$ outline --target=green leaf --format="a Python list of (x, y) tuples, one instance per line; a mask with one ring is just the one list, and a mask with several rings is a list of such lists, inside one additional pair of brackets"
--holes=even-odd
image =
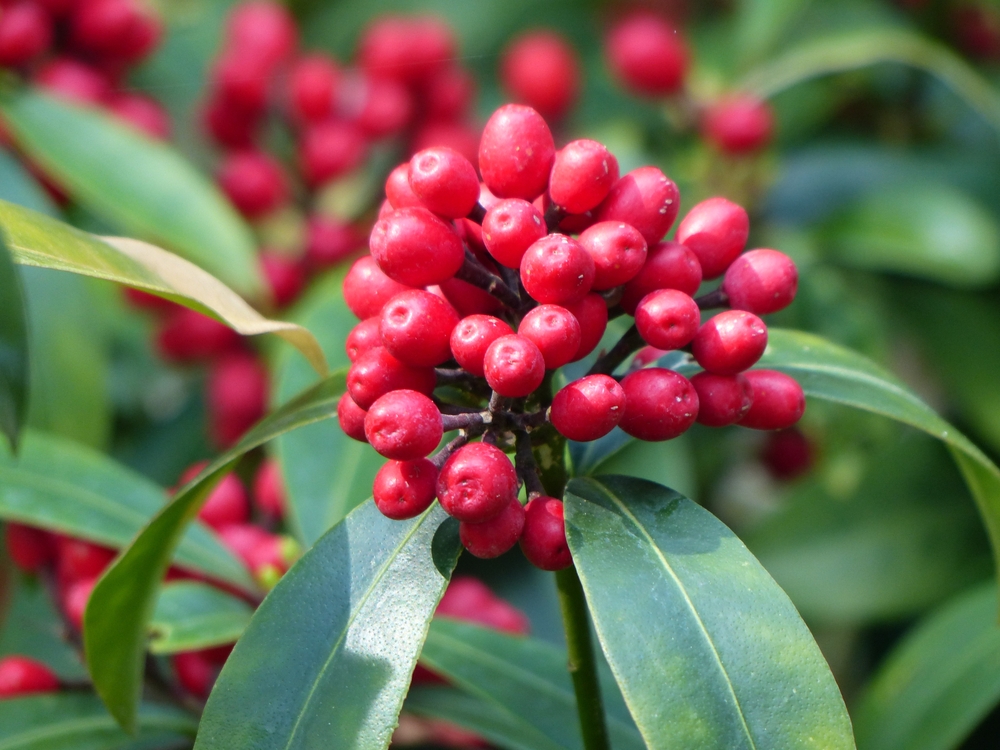
[(854, 748), (851, 725), (837, 685), (814, 640), (789, 599), (733, 533), (707, 511), (673, 491), (643, 480), (613, 476), (570, 480), (565, 499), (567, 536), (603, 649), (648, 748), (745, 748), (757, 750), (803, 748)]
[(828, 225), (824, 238), (835, 259), (852, 266), (869, 270), (897, 272), (960, 287), (989, 287), (1000, 275), (1000, 228), (992, 215), (963, 192), (944, 184), (922, 182), (917, 184), (895, 185), (866, 193)]
[(27, 326), (24, 295), (19, 277), (4, 239), (3, 232), (0, 230), (0, 429), (15, 449), (26, 417), (29, 379), (29, 359)]
[(0, 223), (15, 262), (27, 265), (55, 269), (116, 282), (148, 291), (215, 317), (243, 335), (274, 333), (287, 340), (299, 349), (318, 373), (325, 374), (327, 367), (321, 350), (313, 335), (299, 325), (265, 319), (235, 293), (217, 279), (194, 264), (162, 249), (138, 240), (116, 237), (99, 238), (51, 218), (16, 205), (0, 201)]
[(96, 109), (71, 104), (26, 87), (0, 99), (0, 112), (20, 147), (84, 205), (131, 232), (167, 246), (252, 298), (263, 294), (264, 287), (256, 262), (253, 236), (246, 225), (217, 189), (179, 154), (165, 144), (153, 140)]
[(235, 642), (245, 629), (253, 613), (252, 607), (244, 601), (207, 584), (191, 581), (169, 583), (162, 588), (150, 625), (153, 635), (150, 645), (150, 652), (157, 654), (165, 654), (202, 649)]
[(191, 715), (171, 707), (147, 704), (139, 711), (136, 736), (131, 738), (118, 727), (95, 695), (67, 692), (0, 701), (0, 750), (135, 750), (174, 746), (188, 742), (197, 730), (197, 720)]
[(777, 42), (781, 40), (789, 27), (810, 4), (811, 0), (741, 0), (735, 18), (736, 28), (735, 39), (742, 64), (759, 60), (772, 50)]
[[(166, 502), (167, 496), (163, 489), (99, 452), (60, 438), (30, 431), (24, 435), (22, 451), (15, 457), (6, 451), (0, 451), (0, 518), (42, 528), (116, 548), (126, 547)], [(185, 533), (172, 557), (177, 564), (244, 588), (255, 589), (253, 581), (242, 564), (219, 541), (207, 527), (198, 522)]]
[(0, 200), (18, 204), (38, 212), (52, 216), (58, 215), (58, 210), (48, 195), (35, 179), (25, 168), (19, 160), (14, 157), (10, 151), (0, 148)]
[(329, 377), (270, 415), (250, 430), (238, 444), (217, 458), (179, 492), (150, 522), (104, 574), (91, 595), (84, 617), (84, 644), (87, 661), (95, 687), (113, 715), (127, 730), (134, 727), (141, 692), (147, 629), (154, 611), (158, 591), (172, 555), (186, 528), (194, 519), (208, 495), (220, 479), (231, 470), (244, 454), (283, 433), (309, 423), (335, 416), (337, 402), (345, 387), (345, 373), (341, 371)]
[(199, 750), (240, 748), (246, 750), (343, 747), (381, 749), (389, 743), (431, 616), (444, 590), (460, 551), (456, 525), (437, 504), (418, 518), (403, 522), (388, 520), (368, 501), (332, 529), (287, 573), (263, 603), (225, 665), (206, 707), (195, 747)]
[(959, 746), (963, 740), (1000, 701), (1000, 631), (996, 623), (997, 602), (996, 586), (991, 582), (967, 592), (928, 616), (899, 643), (883, 663), (859, 700), (855, 714), (858, 747), (862, 750), (950, 750)]
[[(574, 749), (582, 747), (575, 694), (566, 666), (566, 651), (539, 640), (509, 635), (490, 629), (447, 619), (435, 619), (431, 626), (420, 660), (453, 683), (500, 709), (507, 720), (524, 736), (539, 735), (538, 744), (544, 739), (546, 746)], [(622, 706), (619, 716), (608, 715), (609, 733), (615, 747), (640, 749), (645, 745)]]
[(66, 639), (66, 625), (61, 615), (56, 611), (52, 597), (40, 579), (23, 576), (11, 576), (12, 590), (10, 600), (4, 603), (3, 621), (0, 630), (0, 657), (20, 654), (43, 662), (62, 678), (69, 680), (86, 680), (86, 671), (77, 653)]

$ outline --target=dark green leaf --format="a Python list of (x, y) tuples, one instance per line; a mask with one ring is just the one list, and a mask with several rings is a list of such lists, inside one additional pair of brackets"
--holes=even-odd
[(784, 35), (788, 28), (795, 20), (810, 4), (811, 0), (742, 0), (738, 5), (736, 17), (736, 43), (742, 63), (756, 62), (766, 55)]
[(240, 442), (217, 458), (175, 496), (150, 522), (104, 574), (91, 595), (85, 614), (84, 642), (88, 665), (97, 691), (118, 721), (128, 729), (133, 728), (141, 691), (147, 630), (153, 614), (159, 587), (173, 553), (185, 531), (218, 481), (231, 470), (244, 454), (283, 433), (309, 423), (332, 417), (345, 386), (345, 375), (342, 371), (331, 376), (268, 416), (246, 434)]
[(72, 680), (82, 680), (86, 678), (86, 672), (79, 657), (66, 638), (66, 626), (62, 617), (55, 609), (51, 595), (40, 580), (12, 575), (10, 599), (4, 603), (3, 621), (0, 630), (0, 657), (8, 655), (20, 655), (30, 657), (43, 662), (62, 678)]
[(648, 748), (734, 748), (789, 750), (793, 748), (854, 748), (851, 725), (837, 685), (814, 640), (789, 599), (733, 533), (707, 511), (673, 491), (645, 481), (624, 477), (572, 479), (565, 494), (567, 535), (601, 644)]
[(855, 714), (858, 747), (862, 750), (950, 750), (957, 747), (972, 730), (1000, 701), (1000, 631), (996, 623), (997, 601), (996, 586), (991, 582), (966, 593), (930, 615), (900, 642), (879, 669), (859, 701)]
[(264, 287), (256, 264), (254, 242), (248, 227), (213, 185), (169, 146), (152, 140), (95, 109), (74, 105), (25, 87), (0, 101), (0, 111), (21, 148), (87, 207), (122, 226), (126, 230), (168, 246), (248, 296), (260, 296)]
[(162, 588), (150, 626), (153, 636), (150, 645), (151, 653), (164, 654), (196, 650), (235, 642), (245, 629), (253, 613), (251, 606), (244, 601), (207, 584), (191, 581), (169, 583)]
[(29, 364), (28, 341), (25, 301), (20, 279), (6, 244), (2, 230), (0, 233), (0, 429), (15, 448), (26, 417), (29, 380)]
[(229, 749), (384, 748), (390, 740), (432, 614), (450, 577), (460, 550), (456, 526), (437, 504), (420, 517), (403, 523), (386, 519), (370, 500), (355, 510), (317, 542), (285, 576), (265, 600), (227, 662), (210, 697), (195, 746), (200, 750)]
[(197, 720), (192, 716), (175, 708), (145, 704), (138, 713), (136, 737), (131, 738), (120, 729), (96, 696), (90, 694), (70, 693), (44, 695), (0, 701), (0, 749), (5, 750), (136, 750), (175, 746), (189, 740), (197, 728)]

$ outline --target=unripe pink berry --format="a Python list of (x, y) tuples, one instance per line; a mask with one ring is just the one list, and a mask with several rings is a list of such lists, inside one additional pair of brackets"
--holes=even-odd
[(724, 153), (732, 155), (741, 155), (757, 151), (768, 145), (772, 138), (774, 127), (774, 119), (772, 111), (768, 103), (748, 95), (735, 95), (714, 103), (704, 113), (701, 130), (704, 137)]
[(495, 446), (485, 443), (472, 443), (459, 448), (446, 462), (438, 475), (437, 494), (442, 506), (447, 513), (462, 522), (481, 523), (499, 515), (512, 501), (516, 501), (518, 490), (518, 479), (513, 466), (507, 456)]
[(521, 281), (529, 295), (538, 302), (565, 305), (579, 301), (590, 292), (594, 280), (595, 268), (594, 260), (578, 241), (562, 234), (550, 234), (532, 244), (522, 258), (520, 266)]
[(518, 268), (525, 253), (532, 244), (546, 236), (547, 232), (543, 215), (534, 205), (522, 199), (513, 198), (499, 201), (488, 209), (483, 220), (482, 229), (483, 241), (489, 253), (497, 261), (508, 268)]
[(659, 242), (673, 224), (679, 210), (680, 196), (676, 184), (655, 167), (645, 166), (634, 170), (625, 175), (614, 184), (605, 200), (595, 210), (595, 218), (599, 221), (616, 221), (631, 225), (643, 236), (648, 246)]
[(429, 292), (417, 289), (400, 293), (383, 308), (380, 319), (379, 330), (382, 343), (393, 356), (408, 365), (431, 367), (442, 363), (451, 358), (450, 339), (453, 330), (459, 322), (459, 316), (447, 301)]
[(729, 375), (720, 375), (708, 372), (701, 372), (691, 377), (691, 382), (698, 395), (700, 405), (697, 422), (712, 427), (721, 427), (737, 423), (745, 416), (753, 401), (753, 391), (750, 383), (743, 374)]
[(401, 362), (390, 354), (384, 347), (376, 347), (362, 355), (354, 362), (348, 372), (347, 385), (351, 397), (360, 408), (367, 410), (380, 397), (392, 391), (403, 389), (409, 389), (430, 396), (436, 384), (436, 376), (432, 367), (411, 367)]
[(514, 40), (504, 51), (500, 66), (500, 75), (503, 86), (514, 98), (532, 107), (546, 118), (560, 119), (575, 102), (579, 87), (580, 71), (575, 51), (561, 35), (547, 31), (526, 32)]
[(605, 332), (609, 317), (607, 305), (604, 299), (596, 293), (590, 293), (577, 302), (564, 305), (579, 321), (581, 328), (581, 343), (572, 361), (579, 361), (591, 353), (600, 342)]
[(660, 17), (648, 12), (638, 11), (629, 15), (613, 27), (606, 39), (606, 52), (611, 69), (627, 88), (641, 95), (658, 96), (676, 93), (683, 85), (688, 65), (688, 53), (683, 38), (677, 30)]
[(721, 287), (728, 296), (730, 304), (734, 309), (740, 309), (759, 315), (775, 312), (788, 306), (793, 300), (797, 291), (798, 273), (794, 262), (786, 255), (778, 251), (769, 249), (755, 249), (741, 255), (728, 267)]
[(433, 463), (424, 458), (411, 461), (387, 461), (376, 475), (373, 486), (373, 499), (380, 512), (387, 517), (394, 520), (405, 520), (421, 514), (431, 505), (435, 498), (437, 476), (438, 472)]
[(705, 280), (721, 276), (744, 249), (749, 233), (749, 219), (745, 210), (739, 205), (720, 197), (704, 200), (692, 208), (681, 222), (677, 232), (677, 240), (689, 248), (698, 258)]
[(439, 410), (430, 398), (413, 390), (402, 389), (389, 392), (377, 399), (368, 410), (365, 419), (365, 432), (367, 440), (378, 453), (390, 459), (408, 461), (426, 457), (437, 448), (443, 435), (442, 420)]
[(799, 421), (806, 408), (805, 397), (801, 385), (791, 377), (778, 371), (761, 369), (748, 371), (744, 375), (750, 383), (753, 393), (753, 403), (739, 424), (745, 427), (762, 430), (778, 430), (790, 427)]
[(531, 201), (545, 191), (555, 155), (553, 136), (543, 118), (534, 109), (521, 105), (509, 104), (501, 107), (493, 113), (484, 130), (479, 146), (479, 167), (485, 183), (496, 196), (503, 198), (521, 198)]
[(537, 567), (543, 570), (552, 571), (564, 569), (572, 564), (572, 559), (565, 534), (563, 502), (554, 498), (541, 496), (531, 500), (525, 508), (525, 519), (520, 541), (520, 546), (526, 558)]
[(636, 276), (625, 285), (621, 303), (622, 308), (630, 315), (634, 315), (639, 302), (649, 293), (662, 289), (675, 289), (691, 296), (697, 292), (702, 280), (702, 272), (699, 261), (692, 251), (680, 243), (664, 241), (650, 247), (645, 263)]
[(461, 154), (449, 148), (437, 147), (420, 151), (413, 156), (410, 162), (408, 176), (410, 187), (420, 200), (422, 205), (434, 213), (449, 218), (461, 218), (469, 214), (479, 199), (479, 180), (474, 166)]
[(679, 291), (670, 289), (665, 289), (648, 294), (639, 304), (635, 313), (636, 326), (644, 341), (652, 346), (662, 350), (672, 350), (681, 348), (691, 342), (698, 330), (700, 323), (700, 311), (698, 306), (690, 296)]
[(692, 341), (692, 351), (697, 362), (707, 371), (722, 375), (732, 375), (748, 369), (760, 359), (766, 347), (768, 338), (766, 325), (756, 316), (745, 311), (731, 310), (717, 314), (702, 325)]
[(488, 347), (484, 359), (484, 372), (487, 382), (493, 390), (502, 396), (517, 398), (529, 395), (541, 385), (545, 372), (545, 362), (542, 353), (534, 342), (523, 336), (515, 334), (498, 338)]
[(568, 439), (580, 442), (596, 440), (609, 433), (620, 422), (625, 411), (626, 397), (621, 385), (608, 375), (594, 374), (570, 383), (557, 392), (552, 403), (549, 417), (554, 427)]
[(595, 272), (593, 289), (597, 291), (607, 290), (625, 284), (637, 275), (645, 263), (647, 255), (647, 243), (641, 234), (629, 224), (613, 221), (605, 221), (594, 224), (579, 235), (579, 242), (595, 261)]
[(405, 208), (396, 211), (375, 224), (370, 239), (370, 244), (372, 256), (386, 275), (403, 284), (419, 287), (440, 283), (453, 276), (463, 264), (465, 256), (461, 241), (451, 227), (425, 208)]
[(675, 438), (690, 428), (695, 421), (699, 410), (699, 401), (697, 393), (688, 380), (672, 370), (654, 367), (636, 371), (626, 376), (621, 383), (626, 399), (625, 412), (619, 426), (629, 435), (646, 441), (661, 441)]
[(489, 346), (498, 339), (515, 333), (508, 324), (493, 316), (478, 314), (464, 317), (453, 330), (450, 340), (451, 352), (455, 359), (464, 370), (478, 377), (484, 377), (484, 359)]
[(338, 402), (338, 420), (342, 430), (351, 438), (360, 442), (367, 442), (364, 427), (365, 419), (367, 412), (359, 407), (351, 397), (349, 393), (344, 393)]
[(461, 522), (459, 526), (460, 539), (464, 547), (474, 556), (483, 559), (490, 559), (498, 557), (512, 548), (518, 541), (524, 528), (525, 510), (516, 497), (495, 517), (486, 521), (477, 523)]
[(582, 214), (597, 207), (606, 197), (619, 178), (619, 168), (617, 160), (603, 144), (593, 140), (582, 139), (570, 142), (556, 153), (549, 184), (549, 196), (552, 202), (572, 214)]
[(384, 306), (395, 296), (412, 288), (388, 277), (379, 267), (374, 258), (367, 255), (356, 260), (344, 279), (342, 288), (345, 302), (350, 310), (361, 320), (379, 316)]
[(580, 323), (567, 309), (557, 305), (540, 305), (527, 313), (519, 324), (518, 334), (532, 341), (542, 353), (546, 369), (554, 370), (572, 361), (579, 349), (581, 338)]

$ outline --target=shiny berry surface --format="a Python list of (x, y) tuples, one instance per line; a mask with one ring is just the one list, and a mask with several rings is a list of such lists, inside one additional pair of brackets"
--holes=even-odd
[(576, 239), (561, 234), (549, 234), (531, 245), (522, 258), (520, 266), (520, 277), (525, 289), (532, 298), (542, 304), (562, 304), (578, 302), (592, 289), (595, 273), (594, 260)]
[(0, 658), (0, 699), (13, 698), (18, 696), (58, 691), (59, 681), (56, 675), (43, 663), (26, 657), (13, 655)]
[(470, 161), (453, 149), (441, 147), (422, 150), (414, 155), (409, 164), (408, 177), (409, 185), (424, 207), (436, 214), (450, 218), (460, 218), (466, 216), (477, 203), (479, 195), (479, 181), (475, 168)]
[(650, 293), (639, 304), (635, 313), (635, 322), (641, 336), (648, 344), (662, 350), (680, 349), (690, 343), (698, 331), (700, 324), (700, 309), (691, 297), (677, 290), (666, 289)]
[(479, 314), (464, 317), (452, 331), (450, 342), (452, 354), (461, 367), (471, 374), (481, 377), (485, 375), (484, 364), (486, 352), (492, 343), (502, 337), (515, 333), (507, 323), (493, 316)]
[(398, 294), (382, 309), (379, 326), (380, 337), (383, 345), (394, 357), (411, 366), (433, 366), (443, 363), (451, 357), (450, 341), (452, 332), (459, 322), (459, 317), (449, 303), (440, 297), (422, 290), (412, 290)]
[(567, 309), (557, 305), (541, 305), (526, 313), (518, 328), (518, 334), (532, 341), (542, 353), (546, 369), (553, 370), (563, 366), (574, 359), (581, 343), (581, 330), (579, 321)]
[(778, 371), (760, 369), (748, 371), (745, 375), (753, 391), (753, 404), (740, 422), (741, 426), (762, 430), (779, 430), (791, 427), (802, 417), (806, 407), (805, 397), (801, 385), (791, 377)]
[(630, 225), (642, 235), (648, 246), (660, 241), (673, 224), (679, 210), (680, 195), (676, 184), (655, 167), (640, 167), (625, 175), (614, 184), (605, 200), (595, 209), (595, 218), (599, 221), (615, 221)]
[(636, 276), (625, 285), (621, 302), (623, 309), (633, 316), (638, 303), (648, 294), (661, 289), (675, 289), (691, 296), (695, 295), (702, 281), (702, 271), (697, 256), (685, 246), (677, 242), (666, 241), (655, 244), (649, 248), (645, 263)]
[(648, 96), (661, 96), (675, 93), (682, 87), (689, 62), (687, 49), (682, 35), (664, 19), (651, 13), (639, 11), (629, 15), (612, 28), (606, 40), (606, 52), (611, 69), (627, 88), (638, 94)]
[(593, 140), (583, 139), (570, 142), (556, 153), (549, 184), (549, 196), (553, 202), (571, 214), (581, 214), (597, 207), (606, 197), (619, 178), (619, 166), (617, 160), (603, 144)]
[(705, 279), (721, 276), (745, 248), (749, 232), (749, 221), (746, 211), (740, 206), (723, 198), (717, 197), (703, 201), (692, 208), (678, 226), (677, 240), (691, 250), (698, 258)]
[(464, 262), (464, 251), (460, 239), (448, 225), (425, 208), (410, 207), (397, 210), (385, 218), (378, 221), (373, 229), (370, 242), (372, 256), (384, 273), (397, 282), (411, 286), (423, 286), (439, 283), (453, 276)]
[(482, 226), (482, 234), (485, 247), (493, 258), (504, 266), (511, 268), (519, 268), (524, 254), (531, 245), (547, 235), (543, 215), (534, 205), (524, 200), (515, 198), (501, 200), (487, 210)]
[(778, 251), (769, 249), (755, 249), (740, 255), (730, 266), (726, 272), (722, 285), (732, 307), (760, 315), (776, 312), (788, 306), (794, 300), (798, 284), (798, 271), (792, 260), (786, 255)]
[(594, 224), (580, 234), (579, 242), (592, 258), (595, 265), (594, 282), (592, 288), (596, 291), (608, 290), (626, 283), (637, 275), (645, 263), (647, 255), (647, 243), (641, 234), (630, 225), (621, 222), (605, 221)]
[(411, 461), (387, 461), (377, 473), (373, 486), (373, 499), (380, 512), (388, 518), (396, 520), (404, 520), (421, 514), (431, 505), (436, 495), (437, 469), (430, 461), (422, 458)]
[(483, 559), (490, 559), (498, 557), (515, 546), (520, 538), (525, 522), (525, 511), (519, 500), (515, 498), (495, 517), (479, 523), (463, 522), (459, 523), (459, 533), (462, 544), (473, 556)]
[(368, 410), (365, 419), (365, 434), (368, 441), (377, 452), (390, 459), (408, 461), (426, 457), (437, 448), (443, 434), (441, 414), (430, 398), (413, 390), (399, 389), (385, 394), (375, 401)]
[(578, 441), (590, 441), (599, 439), (610, 432), (621, 420), (625, 412), (626, 396), (622, 386), (615, 380), (607, 375), (595, 374), (570, 383), (558, 391), (553, 399), (550, 412), (550, 419), (554, 427), (568, 439)]
[(692, 426), (698, 414), (699, 404), (697, 393), (689, 381), (678, 373), (662, 368), (648, 368), (631, 373), (622, 380), (621, 386), (625, 393), (626, 404), (620, 427), (629, 435), (646, 441), (661, 441), (676, 438)]
[(457, 450), (442, 467), (437, 484), (437, 496), (446, 512), (461, 522), (478, 523), (497, 517), (517, 497), (518, 487), (517, 475), (508, 457), (496, 447), (485, 443), (471, 443)]
[(698, 395), (699, 401), (698, 423), (713, 427), (721, 427), (737, 423), (746, 415), (753, 401), (753, 391), (749, 381), (743, 374), (729, 375), (720, 375), (702, 371), (690, 379)]
[(564, 569), (573, 563), (566, 538), (564, 522), (564, 510), (562, 501), (551, 497), (541, 496), (531, 500), (525, 508), (525, 520), (520, 542), (521, 549), (527, 559), (534, 565), (542, 570), (553, 571)]
[(766, 325), (756, 315), (743, 311), (733, 310), (720, 313), (711, 318), (700, 327), (692, 342), (692, 351), (697, 362), (707, 371), (724, 375), (732, 375), (748, 369), (760, 359), (766, 347), (768, 338)]
[(520, 198), (531, 201), (545, 191), (555, 156), (554, 140), (548, 126), (538, 112), (527, 106), (508, 104), (498, 109), (487, 122), (480, 142), (478, 164), (483, 180), (493, 194), (502, 198)]

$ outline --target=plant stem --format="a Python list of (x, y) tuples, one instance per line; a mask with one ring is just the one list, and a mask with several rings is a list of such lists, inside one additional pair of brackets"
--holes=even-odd
[(590, 629), (589, 618), (583, 589), (574, 565), (555, 573), (568, 651), (568, 667), (575, 691), (584, 750), (609, 750), (608, 736)]
[(599, 358), (587, 373), (588, 375), (599, 374), (605, 374), (609, 375), (631, 354), (645, 345), (645, 344), (634, 324), (621, 338), (610, 351)]

